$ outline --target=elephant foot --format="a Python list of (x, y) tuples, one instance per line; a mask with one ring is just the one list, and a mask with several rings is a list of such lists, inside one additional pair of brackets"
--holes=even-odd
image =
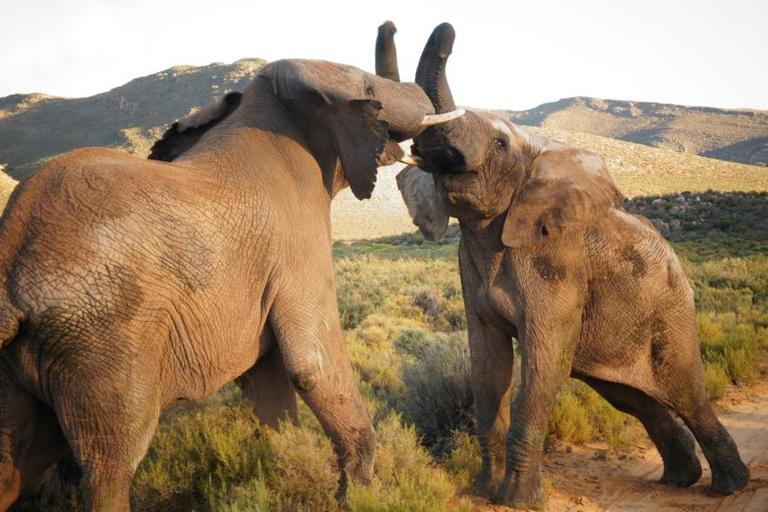
[(689, 487), (695, 483), (700, 479), (702, 472), (701, 464), (695, 456), (688, 461), (683, 461), (671, 464), (665, 464), (664, 468), (664, 472), (659, 483), (672, 487)]
[(750, 476), (748, 468), (744, 464), (738, 457), (729, 461), (725, 464), (720, 464), (712, 468), (713, 477), (711, 489), (715, 494), (728, 495), (736, 491), (744, 488), (748, 485)]
[(546, 505), (546, 495), (541, 484), (540, 474), (536, 471), (533, 475), (525, 476), (518, 473), (506, 477), (504, 483), (492, 500), (494, 504), (502, 505), (520, 509), (529, 509), (540, 510)]

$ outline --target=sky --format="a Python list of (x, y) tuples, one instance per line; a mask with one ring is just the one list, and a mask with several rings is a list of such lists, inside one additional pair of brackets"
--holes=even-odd
[(67, 97), (89, 96), (177, 65), (204, 65), (254, 56), (272, 61), (282, 58), (316, 58), (351, 64), (369, 71), (374, 71), (374, 45), (378, 25), (390, 19), (399, 27), (396, 37), (401, 79), (412, 81), (419, 55), (433, 28), (444, 20), (453, 24), (457, 35), (447, 74), (457, 104), (481, 108), (526, 109), (565, 97), (581, 96), (726, 108), (768, 109), (768, 0), (642, 0), (505, 1), (483, 0), (394, 0), (379, 2), (328, 0), (210, 1), (182, 0), (3, 0), (0, 51), (0, 98), (9, 94), (38, 92)]

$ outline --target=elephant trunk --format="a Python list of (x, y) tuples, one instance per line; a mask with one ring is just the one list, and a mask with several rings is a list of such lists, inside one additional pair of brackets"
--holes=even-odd
[(443, 23), (435, 28), (424, 49), (416, 73), (416, 83), (424, 89), (434, 106), (437, 114), (444, 113), (457, 110), (447, 81), (445, 70), (447, 60), (452, 51), (453, 43), (455, 39), (455, 31), (450, 23)]
[[(464, 135), (471, 133), (469, 129), (471, 115), (467, 114), (462, 117), (428, 128), (414, 139), (413, 153), (423, 170), (436, 173), (451, 172), (460, 172), (471, 168), (478, 156), (472, 144), (467, 144)], [(456, 33), (450, 23), (444, 23), (435, 28), (423, 51), (416, 73), (416, 82), (426, 93), (433, 105), (437, 114), (457, 111), (446, 76), (446, 68), (447, 60), (451, 53)]]
[(398, 30), (392, 21), (387, 21), (379, 27), (376, 43), (376, 61), (375, 66), (377, 75), (390, 80), (400, 82), (397, 59), (397, 54), (394, 39), (394, 35)]

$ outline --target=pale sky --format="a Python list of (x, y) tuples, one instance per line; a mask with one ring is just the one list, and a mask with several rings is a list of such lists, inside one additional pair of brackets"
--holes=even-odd
[(565, 97), (581, 96), (731, 108), (768, 109), (768, 0), (653, 0), (633, 1), (585, 0), (503, 1), (483, 0), (393, 1), (377, 2), (329, 0), (212, 1), (176, 0), (3, 0), (0, 48), (0, 95), (37, 92), (70, 97), (88, 96), (114, 88), (134, 78), (151, 74), (176, 65), (205, 65), (214, 62), (231, 62), (244, 57), (278, 58), (316, 58), (351, 64), (373, 72), (376, 29), (385, 19), (394, 21), (399, 30), (396, 36), (401, 78), (412, 82), (418, 57), (433, 27), (446, 20), (454, 25), (457, 35), (447, 74), (457, 104), (483, 108), (526, 109)]

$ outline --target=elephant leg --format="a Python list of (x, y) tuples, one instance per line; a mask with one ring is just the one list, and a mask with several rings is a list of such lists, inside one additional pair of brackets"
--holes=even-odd
[(254, 410), (262, 424), (277, 430), (280, 421), (288, 421), (297, 422), (297, 406), (296, 393), (287, 375), (280, 351), (275, 345), (270, 351), (259, 359), (253, 367), (236, 380), (241, 389), (243, 396), (252, 402)]
[[(153, 438), (159, 420), (159, 384), (153, 379), (139, 382), (131, 371), (138, 366), (148, 370), (150, 366), (140, 361), (127, 361), (137, 356), (126, 353), (126, 358), (112, 355), (109, 372), (98, 366), (107, 357), (93, 357), (96, 363), (79, 358), (78, 362), (68, 361), (66, 365), (51, 371), (50, 387), (57, 390), (53, 406), (76, 461), (83, 473), (82, 481), (85, 495), (84, 509), (88, 511), (130, 511), (129, 496), (133, 474), (146, 453)], [(115, 344), (102, 344), (109, 347)]]
[(674, 419), (668, 408), (640, 390), (625, 385), (576, 374), (573, 376), (588, 384), (618, 410), (634, 416), (642, 423), (661, 455), (664, 465), (664, 471), (660, 482), (673, 487), (688, 487), (698, 481), (702, 473), (701, 465), (695, 452), (695, 442), (690, 432)]
[(735, 442), (716, 416), (710, 405), (703, 382), (695, 384), (695, 380), (687, 380), (688, 385), (678, 387), (678, 392), (670, 402), (673, 408), (682, 419), (691, 431), (699, 444), (709, 464), (712, 474), (712, 490), (717, 493), (727, 495), (747, 486), (749, 481), (749, 470), (741, 459)]
[(490, 494), (503, 478), (505, 469), (505, 440), (509, 429), (510, 413), (510, 398), (512, 385), (514, 354), (511, 336), (497, 327), (489, 325), (477, 317), (473, 310), (473, 306), (468, 304), (466, 308), (467, 313), (471, 362), (472, 385), (475, 404), (476, 422), (476, 430), (480, 445), (482, 457), (482, 468), (475, 482), (475, 487), (479, 492)]
[[(521, 362), (521, 388), (512, 406), (511, 425), (507, 439), (506, 472), (502, 486), (494, 497), (494, 502), (516, 508), (542, 508), (546, 500), (541, 477), (541, 460), (550, 417), (556, 396), (570, 372), (573, 354), (581, 329), (581, 305), (568, 303), (568, 299), (577, 297), (570, 290), (564, 290), (560, 296), (554, 299), (541, 295), (547, 301), (537, 306), (532, 299), (527, 306), (533, 309), (523, 320), (524, 330), (519, 339)], [(540, 314), (549, 310), (549, 316)]]
[[(332, 442), (338, 458), (341, 477), (337, 498), (342, 502), (345, 498), (349, 478), (366, 483), (372, 479), (375, 435), (371, 420), (364, 406), (363, 400), (355, 381), (353, 372), (343, 339), (339, 320), (335, 290), (332, 280), (320, 279), (320, 283), (305, 292), (300, 300), (292, 294), (278, 295), (270, 312), (270, 323), (276, 338), (289, 380), (316, 416)], [(303, 282), (304, 287), (311, 283)]]
[(17, 499), (22, 490), (35, 480), (42, 472), (67, 453), (68, 447), (53, 411), (18, 385), (11, 375), (5, 363), (0, 358), (0, 511), (7, 511)]
[(700, 445), (712, 472), (712, 491), (726, 495), (745, 487), (749, 481), (749, 471), (742, 461), (735, 442), (717, 418), (710, 405), (703, 379), (704, 372), (692, 308), (667, 309), (664, 325), (688, 326), (688, 329), (665, 330), (655, 339), (652, 348), (652, 382), (650, 387), (644, 391), (672, 409), (684, 422)]

